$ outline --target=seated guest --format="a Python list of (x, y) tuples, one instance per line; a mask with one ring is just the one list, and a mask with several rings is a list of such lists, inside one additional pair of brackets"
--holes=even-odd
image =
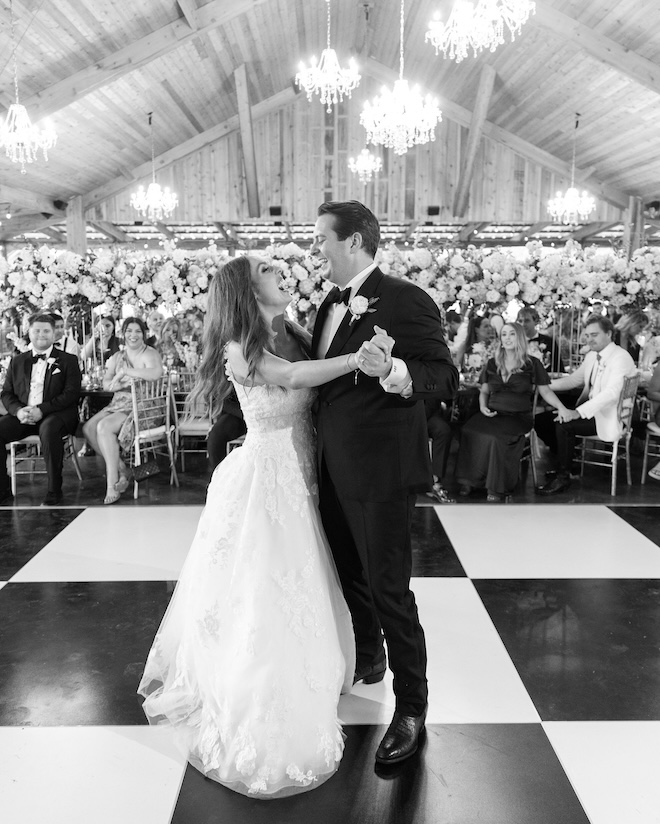
[(120, 344), (115, 332), (115, 319), (110, 316), (103, 316), (98, 320), (93, 337), (84, 345), (80, 356), (84, 363), (89, 359), (95, 359), (95, 365), (102, 364), (106, 364), (109, 359), (120, 350)]
[(166, 317), (158, 310), (151, 310), (147, 316), (146, 324), (149, 332), (149, 336), (146, 341), (149, 346), (156, 347), (160, 340), (161, 330)]
[(129, 485), (128, 469), (121, 457), (121, 446), (126, 450), (132, 445), (134, 428), (131, 389), (131, 379), (156, 380), (163, 375), (162, 361), (158, 352), (146, 344), (148, 331), (144, 322), (137, 318), (127, 318), (122, 325), (125, 348), (111, 357), (108, 362), (103, 384), (105, 390), (114, 391), (114, 395), (109, 405), (90, 418), (83, 426), (84, 435), (96, 452), (103, 456), (106, 467), (106, 494), (103, 504), (114, 504)]
[(425, 494), (441, 503), (456, 503), (443, 485), (442, 481), (446, 473), (452, 434), (450, 425), (447, 419), (445, 404), (440, 399), (426, 399), (424, 402), (426, 411), (428, 435), (431, 440), (431, 450), (433, 481), (432, 489)]
[(548, 387), (549, 379), (540, 359), (528, 355), (526, 337), (521, 325), (516, 323), (506, 323), (503, 327), (495, 356), (488, 361), (482, 373), (479, 400), (480, 412), (469, 419), (462, 429), (456, 473), (460, 486), (459, 494), (467, 496), (476, 488), (487, 488), (487, 501), (500, 501), (510, 496), (518, 481), (520, 462), (524, 448), (525, 436), (533, 427), (533, 400), (536, 387), (545, 401), (560, 411), (565, 411), (560, 401)]
[(71, 336), (65, 334), (65, 322), (62, 316), (56, 312), (49, 312), (55, 323), (55, 347), (70, 354), (80, 357), (81, 348)]
[(78, 402), (81, 384), (81, 375), (77, 357), (54, 348), (55, 324), (49, 313), (31, 316), (29, 323), (30, 350), (11, 358), (0, 398), (8, 413), (0, 418), (0, 448), (3, 458), (0, 462), (0, 503), (5, 503), (13, 498), (4, 455), (7, 443), (38, 433), (47, 471), (48, 489), (42, 505), (57, 505), (62, 499), (62, 475), (64, 452), (63, 438), (68, 434), (75, 434), (78, 423)]
[(615, 325), (614, 343), (628, 352), (631, 356), (636, 365), (640, 359), (641, 349), (640, 344), (636, 338), (646, 331), (649, 325), (649, 320), (648, 316), (645, 312), (637, 310), (622, 315), (618, 320)]
[(160, 329), (160, 339), (156, 347), (159, 352), (164, 363), (169, 369), (175, 367), (177, 368), (185, 366), (185, 362), (182, 356), (183, 351), (180, 334), (180, 329), (181, 325), (179, 320), (172, 317), (164, 321)]
[(222, 408), (207, 437), (207, 449), (210, 467), (212, 472), (226, 456), (228, 443), (246, 434), (247, 428), (242, 413), (238, 399), (233, 390), (222, 402)]
[(584, 332), (590, 350), (579, 368), (570, 375), (552, 381), (550, 385), (552, 390), (561, 391), (581, 386), (583, 390), (574, 409), (562, 408), (556, 418), (555, 433), (557, 442), (556, 473), (545, 485), (537, 490), (541, 495), (553, 495), (570, 487), (570, 475), (577, 435), (597, 435), (603, 441), (612, 442), (621, 434), (617, 411), (618, 403), (625, 377), (635, 373), (635, 364), (630, 354), (613, 342), (614, 325), (608, 317), (601, 315), (592, 315), (587, 319)]
[[(647, 397), (651, 403), (651, 410), (653, 422), (660, 427), (660, 363), (658, 363), (653, 370), (651, 378), (647, 386), (646, 393)], [(648, 475), (655, 480), (660, 480), (660, 462), (658, 462), (648, 471)]]
[(520, 310), (517, 317), (517, 322), (522, 325), (527, 339), (527, 346), (529, 354), (540, 359), (546, 369), (552, 372), (564, 372), (564, 366), (559, 343), (551, 337), (538, 332), (540, 317), (535, 307), (527, 306)]
[(487, 348), (495, 338), (495, 332), (487, 316), (473, 315), (469, 318), (467, 329), (467, 333), (463, 344), (456, 347), (456, 350), (452, 354), (456, 364), (461, 368), (465, 368), (467, 363), (467, 358), (477, 350), (481, 346), (485, 352)]
[(448, 310), (445, 315), (445, 324), (447, 340), (451, 342), (454, 340), (463, 321), (461, 316), (456, 310)]

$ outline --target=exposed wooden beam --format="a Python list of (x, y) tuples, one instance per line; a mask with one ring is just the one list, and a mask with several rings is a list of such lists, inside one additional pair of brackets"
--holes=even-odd
[(463, 217), (467, 208), (470, 185), (474, 169), (474, 163), (481, 140), (496, 76), (496, 71), (488, 64), (484, 64), (481, 71), (475, 106), (473, 110), (466, 150), (454, 201), (453, 216), (458, 217)]
[[(518, 154), (546, 168), (570, 179), (571, 170), (570, 164), (488, 121), (483, 125), (483, 135), (508, 147)], [(575, 169), (575, 175), (578, 182), (588, 187), (591, 191), (619, 208), (626, 208), (628, 204), (628, 195), (613, 187), (591, 178), (585, 180), (581, 170)], [(461, 125), (469, 127), (473, 115), (469, 110), (451, 101), (444, 99), (440, 101), (443, 114)], [(365, 66), (365, 71), (381, 83), (392, 83), (399, 77), (397, 72), (370, 57)]]
[[(230, 133), (237, 130), (239, 126), (238, 114), (225, 121), (171, 149), (155, 158), (155, 165), (157, 169), (161, 169), (197, 151), (207, 145), (216, 141)], [(253, 118), (264, 116), (294, 101), (301, 94), (289, 87), (252, 107)], [(122, 178), (116, 178), (84, 195), (84, 205), (87, 209), (120, 192), (126, 188), (126, 180)], [(150, 177), (152, 168), (150, 160), (131, 171), (135, 179)]]
[(53, 227), (45, 227), (40, 230), (55, 241), (59, 243), (66, 244), (67, 241), (66, 234), (57, 229)]
[(66, 218), (66, 228), (67, 248), (72, 251), (84, 257), (87, 251), (86, 226), (83, 211), (82, 197), (79, 195), (70, 199), (68, 204)]
[(238, 104), (238, 112), (243, 158), (246, 180), (248, 211), (249, 216), (257, 218), (260, 213), (256, 160), (249, 93), (247, 78), (246, 65), (242, 64), (234, 72)]
[(20, 216), (4, 223), (0, 228), (0, 241), (7, 243), (11, 243), (13, 238), (21, 236), (28, 232), (32, 232), (43, 231), (44, 229), (53, 225), (62, 225), (62, 217), (45, 218), (40, 214), (26, 216)]
[(36, 121), (60, 110), (82, 97), (167, 54), (200, 35), (222, 26), (269, 0), (258, 0), (213, 0), (196, 11), (197, 28), (192, 29), (186, 18), (181, 18), (135, 41), (91, 65), (21, 102), (29, 109), (32, 120)]
[(198, 10), (196, 6), (195, 0), (177, 0), (177, 3), (190, 27), (193, 30), (197, 30), (198, 26)]
[(214, 221), (214, 224), (222, 234), (228, 247), (236, 247), (240, 245), (240, 241), (234, 233), (233, 227), (230, 224), (219, 221)]
[(87, 224), (95, 230), (103, 234), (111, 240), (116, 242), (127, 243), (134, 242), (133, 238), (111, 222), (100, 220), (96, 221), (87, 219)]
[(479, 222), (470, 222), (463, 226), (457, 233), (455, 239), (458, 242), (466, 242), (470, 241), (473, 235), (477, 233), (490, 224), (488, 221), (483, 221)]
[(420, 222), (419, 220), (412, 220), (409, 225), (407, 230), (405, 234), (405, 240), (408, 241), (412, 238), (418, 227)]
[(53, 215), (63, 218), (67, 215), (64, 206), (56, 206), (53, 200), (40, 194), (28, 190), (15, 188), (0, 184), (0, 202), (10, 204), (13, 209), (20, 209), (24, 212), (28, 212)]
[(171, 239), (176, 239), (176, 234), (171, 229), (161, 222), (156, 221), (152, 221), (152, 225), (158, 229), (166, 238)]
[(592, 56), (638, 83), (660, 94), (660, 65), (622, 46), (613, 40), (599, 33), (553, 7), (549, 7), (541, 0), (536, 0), (536, 13), (530, 17), (530, 22), (554, 33), (564, 41), (569, 41)]
[(621, 221), (609, 222), (601, 221), (599, 222), (593, 222), (581, 227), (570, 233), (568, 237), (573, 240), (581, 242), (590, 237), (596, 235), (613, 227), (621, 224)]
[(545, 220), (533, 224), (527, 229), (515, 235), (513, 235), (511, 239), (518, 242), (525, 242), (529, 239), (533, 238), (533, 235), (542, 231), (548, 226), (552, 224), (552, 220)]

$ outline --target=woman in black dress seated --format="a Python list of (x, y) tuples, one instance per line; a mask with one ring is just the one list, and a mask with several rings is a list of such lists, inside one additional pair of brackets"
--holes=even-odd
[(459, 495), (468, 496), (473, 489), (486, 487), (489, 501), (500, 501), (510, 496), (518, 481), (520, 460), (524, 449), (525, 435), (533, 427), (533, 400), (536, 387), (546, 403), (558, 410), (564, 410), (564, 406), (549, 386), (549, 376), (538, 358), (528, 355), (526, 337), (522, 326), (516, 322), (503, 325), (495, 356), (488, 361), (480, 377), (479, 411), (462, 428), (456, 473), (460, 484)]

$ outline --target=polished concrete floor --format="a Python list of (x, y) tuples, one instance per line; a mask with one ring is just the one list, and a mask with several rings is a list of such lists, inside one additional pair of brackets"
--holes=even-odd
[(339, 773), (322, 787), (294, 798), (268, 802), (245, 798), (207, 780), (186, 765), (163, 729), (147, 727), (135, 691), (155, 631), (168, 603), (202, 507), (207, 476), (202, 460), (194, 458), (177, 491), (163, 474), (145, 483), (137, 503), (127, 493), (118, 505), (102, 508), (103, 480), (98, 458), (85, 458), (81, 485), (68, 468), (62, 508), (39, 508), (44, 479), (22, 479), (15, 506), (0, 508), (0, 820), (5, 824), (170, 824), (267, 824), (400, 824), (546, 824), (651, 824), (660, 822), (660, 518), (659, 485), (640, 486), (638, 458), (634, 485), (611, 499), (605, 470), (592, 470), (556, 499), (537, 499), (528, 478), (511, 505), (488, 504), (479, 498), (441, 507), (420, 496), (413, 529), (415, 590), (429, 651), (430, 702), (426, 736), (420, 752), (397, 769), (379, 770), (372, 756), (393, 710), (391, 678), (372, 686), (359, 685), (339, 706), (348, 742)]

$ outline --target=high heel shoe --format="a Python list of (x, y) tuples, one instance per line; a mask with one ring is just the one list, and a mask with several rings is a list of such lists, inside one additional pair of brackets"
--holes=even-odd
[(107, 492), (103, 502), (104, 505), (108, 505), (116, 503), (120, 499), (121, 495), (116, 489), (111, 490)]

